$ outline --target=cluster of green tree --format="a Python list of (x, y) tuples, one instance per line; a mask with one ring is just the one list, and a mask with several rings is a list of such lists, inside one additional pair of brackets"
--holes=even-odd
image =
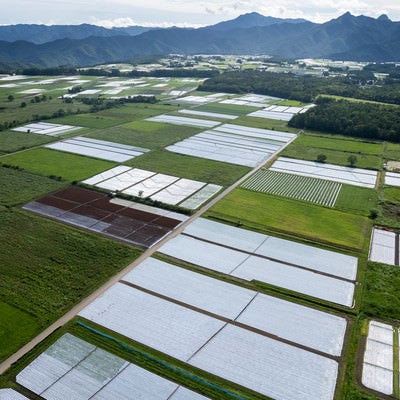
[(16, 71), (16, 73), (20, 73), (24, 75), (33, 76), (46, 76), (69, 75), (73, 75), (78, 74), (78, 70), (76, 68), (68, 66), (57, 66), (59, 67), (41, 68), (36, 67), (26, 68), (19, 71)]
[(289, 122), (289, 126), (302, 129), (306, 129), (365, 138), (384, 140), (395, 142), (400, 142), (400, 109), (395, 106), (362, 102), (353, 102), (342, 100), (338, 100), (327, 98), (319, 98), (317, 101), (317, 106), (312, 108), (305, 113), (295, 115)]
[(396, 81), (390, 80), (384, 81), (378, 86), (374, 84), (367, 84), (374, 79), (372, 72), (368, 71), (356, 72), (350, 71), (347, 76), (323, 78), (311, 76), (299, 76), (289, 73), (277, 73), (249, 70), (244, 70), (240, 71), (228, 72), (217, 75), (207, 80), (200, 86), (199, 90), (234, 93), (246, 93), (250, 92), (284, 98), (288, 98), (305, 102), (310, 102), (315, 101), (316, 97), (321, 94), (333, 95), (396, 104), (400, 104), (400, 83)]
[(109, 99), (101, 97), (88, 97), (78, 98), (76, 99), (86, 105), (91, 105), (90, 112), (97, 112), (103, 110), (121, 106), (125, 104), (132, 103), (144, 103), (153, 104), (157, 102), (156, 97), (154, 96), (147, 96), (140, 95), (136, 96), (129, 96), (125, 98), (113, 99)]
[(175, 68), (173, 69), (160, 69), (149, 71), (143, 71), (133, 70), (127, 73), (127, 76), (132, 77), (185, 77), (206, 78), (210, 78), (215, 77), (219, 75), (219, 70), (211, 70), (189, 69), (183, 69)]
[(7, 129), (11, 129), (19, 125), (20, 125), (20, 121), (16, 120), (12, 120), (14, 121), (5, 121), (2, 123), (0, 123), (0, 131), (7, 130)]

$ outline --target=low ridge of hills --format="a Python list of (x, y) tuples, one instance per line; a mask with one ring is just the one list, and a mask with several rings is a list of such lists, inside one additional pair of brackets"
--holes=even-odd
[(63, 65), (80, 66), (127, 61), (131, 61), (142, 56), (173, 53), (190, 54), (265, 54), (289, 58), (329, 58), (346, 60), (387, 62), (400, 60), (400, 22), (393, 22), (385, 15), (375, 18), (363, 16), (354, 16), (348, 13), (322, 24), (314, 23), (300, 19), (283, 19), (268, 17), (255, 13), (241, 15), (236, 19), (201, 28), (149, 28), (137, 26), (109, 29), (87, 24), (71, 26), (17, 25), (0, 27), (0, 61), (7, 63), (17, 63), (25, 65), (43, 67), (53, 67)]

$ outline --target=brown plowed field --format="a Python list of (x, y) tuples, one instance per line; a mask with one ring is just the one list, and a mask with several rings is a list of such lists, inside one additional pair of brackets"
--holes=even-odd
[[(91, 190), (74, 187), (69, 187), (41, 198), (24, 206), (24, 209), (90, 230), (100, 233), (106, 236), (110, 236), (141, 247), (150, 247), (178, 225), (182, 222), (181, 221), (151, 213), (111, 203), (108, 196)], [(59, 215), (54, 213), (54, 207), (60, 211)], [(48, 208), (52, 206), (52, 211)], [(79, 218), (79, 216), (84, 217), (88, 218)]]

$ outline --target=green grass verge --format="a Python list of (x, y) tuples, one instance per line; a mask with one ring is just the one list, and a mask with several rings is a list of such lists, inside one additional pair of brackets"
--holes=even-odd
[(306, 203), (238, 188), (233, 191), (207, 212), (207, 216), (245, 225), (247, 227), (254, 227), (261, 230), (269, 230), (299, 237), (311, 241), (358, 251), (365, 250), (365, 241), (369, 234), (371, 227), (371, 223), (368, 218)]
[(32, 200), (40, 196), (59, 189), (66, 184), (64, 184), (58, 181), (38, 175), (33, 174), (26, 171), (2, 167), (0, 165), (0, 185), (1, 189), (0, 194), (0, 205), (7, 206), (15, 206)]
[(27, 313), (22, 311), (15, 307), (0, 301), (0, 343), (2, 344), (0, 347), (0, 361), (5, 359), (17, 350), (36, 334), (38, 333), (39, 327), (35, 318)]
[(51, 176), (60, 177), (65, 180), (69, 181), (82, 180), (96, 174), (113, 167), (117, 164), (109, 161), (95, 159), (87, 157), (59, 151), (43, 148), (37, 148), (3, 157), (1, 158), (1, 162), (28, 170), (28, 171), (46, 176)]
[(250, 168), (221, 162), (183, 155), (163, 150), (149, 152), (125, 163), (130, 166), (190, 179), (221, 185), (226, 187), (232, 184), (245, 174), (250, 171)]
[(141, 254), (140, 250), (88, 233), (30, 214), (18, 211), (2, 211), (0, 215), (0, 240), (2, 244), (2, 250), (0, 254), (0, 300), (27, 312), (36, 317), (38, 323), (42, 328), (62, 315), (81, 300), (92, 292), (109, 278), (124, 267)]

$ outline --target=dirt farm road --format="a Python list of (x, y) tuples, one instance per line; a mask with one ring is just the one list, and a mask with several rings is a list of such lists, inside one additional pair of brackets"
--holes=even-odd
[[(129, 272), (147, 258), (153, 254), (168, 241), (178, 235), (192, 222), (199, 217), (244, 181), (255, 172), (263, 167), (268, 162), (276, 157), (277, 153), (273, 153), (267, 160), (265, 160), (217, 196), (189, 218), (173, 230), (157, 243), (148, 249), (137, 259), (127, 266), (94, 292), (76, 305), (69, 311), (39, 334), (15, 353), (0, 364), (0, 376), (22, 357), (50, 335), (56, 330), (64, 325), (74, 318), (80, 311), (100, 296), (113, 285), (119, 281)], [(291, 143), (290, 141), (284, 147)], [(282, 147), (279, 152), (283, 149)]]

